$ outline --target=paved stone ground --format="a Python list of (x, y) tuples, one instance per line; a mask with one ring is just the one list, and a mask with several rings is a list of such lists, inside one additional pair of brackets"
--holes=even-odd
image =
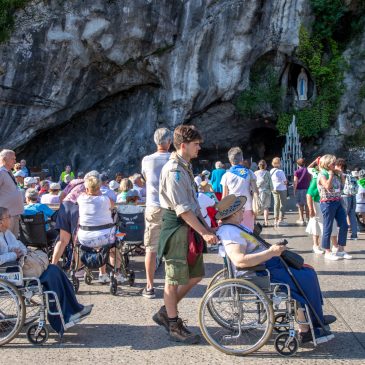
[[(199, 345), (189, 347), (170, 342), (163, 329), (155, 325), (151, 318), (152, 314), (157, 311), (162, 303), (163, 269), (158, 271), (157, 288), (158, 299), (148, 300), (139, 295), (144, 285), (143, 258), (139, 257), (132, 260), (132, 265), (137, 275), (136, 287), (122, 287), (115, 298), (108, 293), (108, 287), (95, 284), (88, 286), (81, 283), (79, 299), (84, 304), (95, 303), (93, 313), (88, 319), (68, 331), (61, 342), (55, 333), (51, 333), (49, 341), (41, 347), (34, 347), (28, 343), (23, 332), (10, 344), (0, 349), (0, 364), (57, 364), (64, 363), (93, 364), (166, 364), (170, 363), (189, 364), (286, 364), (289, 360), (278, 355), (275, 351), (271, 341), (254, 355), (244, 358), (231, 357), (219, 352), (204, 342)], [(335, 339), (314, 349), (310, 347), (301, 348), (292, 360), (298, 364), (328, 364), (332, 363), (365, 364), (365, 234), (360, 235), (360, 241), (348, 241), (348, 251), (355, 255), (352, 261), (325, 262), (323, 258), (311, 253), (311, 240), (305, 233), (305, 229), (291, 224), (291, 227), (278, 229), (266, 228), (263, 236), (271, 242), (283, 237), (289, 239), (289, 246), (304, 256), (306, 261), (316, 268), (324, 295), (325, 313), (337, 315), (338, 320), (332, 327)], [(222, 267), (221, 260), (216, 254), (206, 254), (207, 278), (191, 292), (180, 307), (181, 318), (189, 318), (189, 326), (195, 331), (199, 331), (197, 317), (199, 301), (211, 276)], [(287, 216), (290, 223), (297, 219), (293, 211)]]

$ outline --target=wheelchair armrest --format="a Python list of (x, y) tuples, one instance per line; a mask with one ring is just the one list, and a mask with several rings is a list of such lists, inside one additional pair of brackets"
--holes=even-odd
[(266, 270), (266, 266), (262, 264), (261, 265), (257, 265), (252, 267), (245, 267), (244, 269), (248, 271), (255, 271), (253, 272), (260, 271), (264, 271)]
[(0, 264), (0, 268), (4, 268), (16, 266), (19, 266), (19, 263), (16, 261), (10, 261), (12, 262), (7, 262), (1, 265)]

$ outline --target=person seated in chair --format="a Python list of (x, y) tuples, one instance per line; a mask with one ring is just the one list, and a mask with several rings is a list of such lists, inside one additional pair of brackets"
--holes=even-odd
[(41, 196), (41, 202), (42, 204), (59, 205), (60, 203), (60, 193), (61, 187), (59, 183), (51, 183), (49, 187), (49, 192)]
[[(236, 277), (248, 275), (244, 268), (248, 268), (263, 264), (269, 270), (272, 282), (284, 283), (290, 286), (292, 297), (304, 308), (305, 304), (308, 304), (299, 291), (282, 262), (279, 258), (286, 249), (284, 245), (274, 244), (268, 249), (257, 240), (246, 230), (240, 229), (244, 213), (244, 205), (246, 201), (246, 197), (242, 196), (228, 195), (217, 206), (218, 212), (215, 217), (222, 223), (217, 232), (223, 245), (225, 253), (229, 258), (233, 266), (234, 273)], [(328, 325), (337, 319), (333, 316), (324, 316), (322, 308), (323, 303), (321, 291), (316, 273), (314, 269), (308, 266), (304, 266), (300, 270), (290, 267), (291, 271), (301, 286), (308, 299), (319, 317), (322, 323)], [(313, 313), (310, 313), (315, 332), (317, 343), (325, 342), (329, 340), (329, 336), (323, 336), (320, 330), (320, 326)], [(313, 341), (310, 329), (308, 325), (299, 325), (299, 338), (302, 343)], [(298, 309), (298, 318), (301, 322), (305, 320), (303, 309)]]
[(26, 200), (26, 204), (24, 208), (24, 215), (34, 215), (38, 213), (43, 213), (45, 222), (45, 226), (48, 244), (52, 244), (58, 236), (59, 232), (55, 229), (51, 228), (47, 222), (52, 219), (52, 216), (56, 213), (51, 209), (46, 204), (38, 203), (39, 195), (36, 189), (31, 188), (26, 190), (25, 196)]
[[(78, 322), (83, 318), (90, 314), (93, 307), (93, 305), (84, 306), (78, 303), (72, 285), (63, 271), (55, 265), (50, 264), (40, 277), (40, 281), (46, 290), (50, 290), (56, 292), (60, 303), (65, 322), (70, 327), (73, 321), (74, 324)], [(27, 254), (27, 249), (21, 241), (17, 240), (13, 233), (9, 230), (10, 224), (10, 217), (8, 209), (0, 206), (0, 265), (16, 261)], [(54, 316), (50, 316), (49, 319), (52, 326), (57, 332), (62, 333), (63, 329), (61, 328), (60, 323), (56, 321)]]
[[(106, 245), (112, 245), (115, 241), (115, 226), (113, 222), (111, 209), (114, 207), (114, 203), (107, 195), (103, 195), (100, 189), (101, 185), (101, 179), (97, 176), (89, 176), (84, 178), (84, 182), (86, 191), (79, 196), (77, 200), (79, 208), (79, 225), (77, 235), (78, 240), (81, 245), (98, 250), (100, 248)], [(99, 278), (99, 282), (106, 283), (111, 281), (106, 273), (106, 268), (104, 266), (100, 268)], [(110, 249), (110, 257), (113, 265), (115, 259), (120, 260), (120, 258), (115, 258), (115, 249)], [(116, 276), (117, 282), (124, 282), (124, 278), (119, 272)], [(121, 263), (117, 262), (118, 267)]]

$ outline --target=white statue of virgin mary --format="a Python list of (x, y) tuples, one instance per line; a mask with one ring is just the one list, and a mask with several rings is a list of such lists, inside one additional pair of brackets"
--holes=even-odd
[(307, 97), (308, 91), (308, 77), (303, 67), (298, 77), (297, 83), (297, 87), (298, 99), (301, 100), (306, 100), (309, 98)]

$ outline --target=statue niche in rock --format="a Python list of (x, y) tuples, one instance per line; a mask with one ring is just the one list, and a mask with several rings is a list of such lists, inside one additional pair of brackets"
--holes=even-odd
[(309, 100), (308, 99), (308, 77), (304, 68), (302, 68), (297, 81), (297, 86), (298, 100), (303, 101)]

